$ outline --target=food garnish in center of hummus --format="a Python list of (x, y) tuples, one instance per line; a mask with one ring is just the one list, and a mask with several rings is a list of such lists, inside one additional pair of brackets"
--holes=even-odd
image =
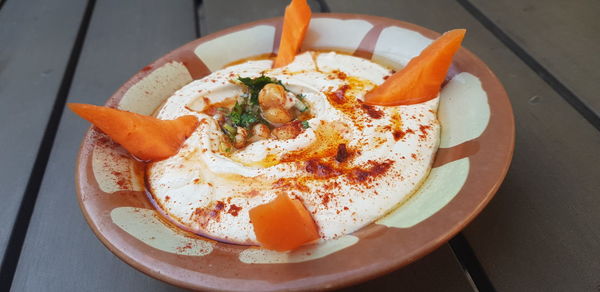
[(263, 75), (255, 78), (245, 77), (239, 77), (231, 82), (245, 87), (244, 91), (237, 99), (235, 103), (231, 108), (225, 107), (218, 107), (216, 113), (211, 106), (202, 112), (209, 114), (214, 111), (213, 117), (218, 123), (228, 140), (222, 141), (221, 149), (228, 153), (236, 149), (244, 148), (248, 143), (272, 137), (285, 140), (294, 138), (310, 125), (304, 119), (310, 116), (309, 107), (301, 94), (295, 94), (288, 90), (279, 80)]

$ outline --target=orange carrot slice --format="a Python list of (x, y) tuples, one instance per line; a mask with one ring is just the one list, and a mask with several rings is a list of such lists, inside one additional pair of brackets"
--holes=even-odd
[(73, 103), (69, 103), (68, 107), (79, 116), (89, 121), (139, 159), (149, 161), (155, 161), (164, 159), (174, 155), (177, 153), (181, 145), (192, 133), (195, 130), (199, 123), (196, 117), (190, 115), (180, 117), (175, 120), (162, 120), (152, 117), (106, 107), (85, 104)]
[(278, 54), (274, 62), (273, 68), (285, 66), (294, 60), (295, 56), (299, 50), (307, 30), (311, 16), (311, 12), (310, 8), (306, 2), (306, 0), (292, 0), (285, 10), (282, 32)]
[(285, 251), (292, 250), (304, 244), (315, 240), (319, 238), (317, 227), (309, 212), (298, 199), (290, 199), (287, 195), (281, 194), (275, 199), (267, 204), (260, 205), (250, 210), (249, 213), (256, 237), (259, 243), (266, 248), (278, 251)]
[(415, 57), (400, 71), (395, 73), (391, 76), (382, 84), (365, 95), (365, 103), (373, 105), (381, 105), (388, 106), (416, 104), (430, 100), (436, 97), (446, 76), (454, 55), (459, 48), (466, 32), (466, 29), (457, 29), (446, 32), (421, 52), (419, 56)]

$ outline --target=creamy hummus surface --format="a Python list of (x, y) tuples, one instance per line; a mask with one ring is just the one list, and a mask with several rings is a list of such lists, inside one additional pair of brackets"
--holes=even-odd
[[(440, 128), (436, 115), (439, 97), (421, 104), (394, 107), (370, 106), (362, 103), (364, 94), (385, 80), (393, 71), (368, 60), (333, 52), (324, 53), (304, 52), (286, 67), (271, 69), (272, 60), (249, 61), (220, 70), (200, 80), (193, 81), (170, 97), (156, 115), (162, 119), (174, 119), (183, 115), (194, 115), (200, 120), (200, 125), (175, 156), (148, 165), (146, 174), (148, 187), (158, 207), (168, 218), (187, 230), (221, 240), (241, 244), (257, 244), (248, 211), (256, 206), (270, 202), (280, 193), (301, 200), (316, 222), (322, 239), (330, 239), (355, 231), (379, 218), (396, 207), (410, 196), (427, 176), (438, 145)], [(240, 149), (223, 149), (222, 141), (224, 133), (213, 116), (216, 106), (232, 106), (245, 90), (245, 86), (235, 82), (238, 77), (258, 77), (262, 75), (277, 79), (292, 93), (302, 95), (308, 107), (302, 132), (294, 138), (285, 140), (270, 138), (255, 141)]]

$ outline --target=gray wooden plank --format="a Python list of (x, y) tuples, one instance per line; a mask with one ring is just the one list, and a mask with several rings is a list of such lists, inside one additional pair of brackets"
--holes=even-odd
[[(240, 1), (238, 0), (230, 1), (204, 0), (199, 8), (199, 19), (201, 35), (205, 35), (240, 24), (267, 18), (283, 16), (285, 8), (289, 3), (289, 1), (281, 0)], [(319, 12), (321, 8), (317, 0), (306, 0), (313, 12)]]
[(597, 93), (600, 89), (600, 71), (596, 69), (600, 66), (600, 57), (598, 57), (598, 48), (600, 44), (600, 22), (597, 18), (600, 14), (600, 2), (595, 0), (578, 0), (566, 1), (556, 0), (542, 1), (528, 0), (515, 2), (510, 0), (494, 1), (471, 0), (470, 2), (489, 18), (537, 61), (586, 103), (594, 111), (596, 115), (600, 116), (600, 98)]
[[(23, 249), (12, 287), (12, 291), (153, 291), (178, 290), (173, 287), (148, 277), (127, 265), (105, 248), (93, 234), (83, 218), (76, 200), (73, 172), (78, 148), (84, 133), (89, 125), (70, 112), (65, 112), (62, 118)], [(123, 83), (142, 67), (173, 49), (195, 38), (194, 6), (192, 0), (171, 1), (167, 0), (106, 0), (97, 2), (70, 92), (68, 101), (101, 104)]]
[(415, 23), (439, 31), (444, 31), (458, 27), (465, 27), (468, 31), (464, 45), (481, 57), (498, 76), (505, 86), (512, 101), (516, 118), (517, 133), (515, 154), (512, 166), (502, 187), (496, 197), (484, 211), (464, 232), (492, 283), (500, 291), (595, 291), (600, 283), (600, 230), (597, 226), (600, 221), (600, 196), (600, 183), (598, 179), (600, 160), (600, 133), (583, 118), (516, 56), (458, 4), (450, 1), (414, 0), (391, 2), (380, 0), (363, 1), (327, 0), (332, 11), (373, 14), (395, 18)]
[(0, 76), (0, 140), (0, 187), (0, 195), (3, 207), (0, 216), (0, 261), (2, 262), (8, 242), (44, 133), (56, 97), (58, 92), (86, 5), (85, 1), (71, 0), (43, 1), (33, 0), (31, 1), (10, 1), (0, 4)]
[(452, 253), (451, 248), (447, 244), (434, 251), (430, 254), (408, 266), (381, 277), (347, 288), (340, 290), (347, 292), (372, 291), (410, 291), (414, 292), (423, 291), (475, 291), (466, 279), (464, 274)]

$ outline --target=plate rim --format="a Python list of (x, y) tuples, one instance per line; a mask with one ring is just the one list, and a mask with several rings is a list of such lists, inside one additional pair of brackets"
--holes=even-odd
[[(338, 277), (335, 281), (327, 283), (317, 282), (299, 287), (288, 287), (284, 285), (286, 281), (263, 287), (267, 289), (308, 289), (325, 288), (329, 289), (345, 287), (378, 277), (403, 267), (425, 256), (441, 246), (467, 226), (488, 204), (495, 195), (506, 176), (511, 163), (514, 152), (515, 140), (515, 122), (513, 109), (507, 93), (499, 79), (482, 60), (464, 46), (458, 51), (474, 61), (476, 66), (486, 70), (492, 81), (497, 85), (495, 97), (503, 99), (508, 105), (506, 114), (509, 131), (508, 141), (506, 145), (507, 152), (503, 163), (500, 168), (500, 174), (496, 179), (496, 183), (488, 190), (483, 198), (469, 214), (460, 220), (449, 230), (440, 234), (436, 239), (430, 241), (417, 250), (413, 250), (413, 255), (407, 258), (390, 261), (388, 264), (369, 269), (368, 273), (364, 273), (347, 277)], [(94, 127), (90, 126), (86, 132), (79, 148), (75, 170), (75, 179), (78, 202), (84, 218), (96, 236), (112, 253), (132, 267), (152, 277), (177, 286), (190, 289), (197, 289), (226, 290), (214, 285), (204, 286), (186, 282), (171, 276), (167, 273), (161, 273), (134, 259), (127, 253), (113, 244), (100, 230), (87, 210), (83, 197), (84, 188), (81, 184), (81, 173), (86, 171), (80, 168), (86, 164), (82, 161), (89, 158), (85, 154), (91, 151), (84, 149), (85, 144), (94, 132)], [(397, 26), (420, 33), (429, 38), (436, 37), (441, 34), (419, 25), (392, 18), (371, 15), (350, 13), (313, 13), (313, 18), (354, 19), (366, 20), (373, 19), (379, 22), (383, 22), (390, 26)], [(233, 26), (207, 35), (184, 44), (155, 60), (149, 66), (163, 65), (168, 57), (181, 50), (188, 47), (194, 47), (201, 43), (247, 28), (266, 23), (282, 21), (282, 17), (272, 17), (258, 20)], [(106, 106), (116, 106), (126, 91), (149, 73), (142, 69), (122, 84), (106, 102)], [(441, 209), (429, 217), (435, 217)], [(446, 204), (442, 209), (446, 208), (450, 204)]]

